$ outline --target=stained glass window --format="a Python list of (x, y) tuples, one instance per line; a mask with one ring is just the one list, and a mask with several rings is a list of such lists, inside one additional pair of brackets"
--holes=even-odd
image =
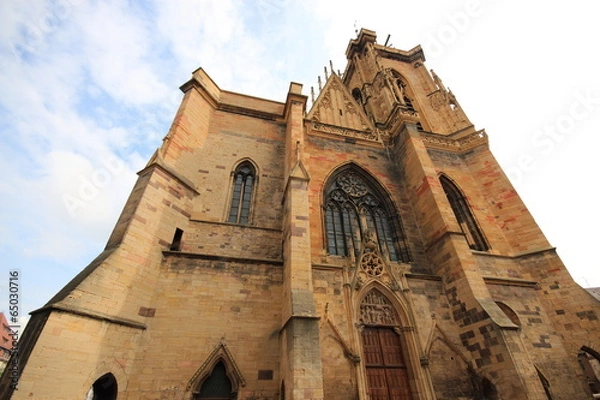
[(353, 254), (358, 257), (361, 247), (361, 241), (368, 230), (378, 245), (380, 253), (386, 255), (391, 261), (410, 262), (411, 260), (406, 239), (399, 216), (395, 215), (386, 204), (380, 191), (375, 189), (375, 185), (370, 183), (358, 173), (351, 170), (346, 170), (336, 176), (326, 188), (325, 199), (325, 224), (327, 239), (327, 247), (329, 254), (347, 256)]
[(228, 218), (228, 222), (234, 223), (245, 224), (249, 224), (252, 202), (252, 197), (254, 189), (254, 183), (256, 179), (256, 173), (254, 168), (250, 162), (244, 162), (237, 167), (234, 173), (233, 180), (233, 188), (230, 209)]
[(441, 184), (460, 227), (463, 233), (465, 234), (469, 247), (474, 250), (481, 251), (485, 251), (489, 250), (489, 246), (473, 215), (465, 197), (456, 185), (448, 178), (442, 175), (440, 179)]

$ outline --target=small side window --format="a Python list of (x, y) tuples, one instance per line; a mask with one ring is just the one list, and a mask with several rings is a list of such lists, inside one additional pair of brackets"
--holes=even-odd
[(233, 181), (232, 194), (228, 217), (227, 221), (232, 223), (245, 224), (249, 224), (251, 219), (252, 204), (252, 200), (256, 178), (256, 170), (250, 162), (242, 162), (236, 169), (233, 174)]
[(179, 229), (181, 228), (176, 228), (173, 239), (171, 245), (169, 249), (171, 251), (180, 251), (181, 249), (181, 242), (183, 234), (183, 230)]

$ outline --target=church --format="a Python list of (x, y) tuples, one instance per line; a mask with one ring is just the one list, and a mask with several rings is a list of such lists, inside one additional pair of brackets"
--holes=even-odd
[(6, 373), (0, 382), (1, 399), (93, 400), (136, 399), (341, 400), (527, 400), (589, 399), (600, 396), (600, 302), (575, 283), (490, 151), (486, 130), (476, 129), (457, 99), (436, 73), (427, 69), (421, 46), (405, 51), (379, 44), (374, 31), (362, 29), (346, 48), (347, 64), (343, 72), (329, 71), (310, 106), (301, 84), (292, 82), (284, 99), (275, 101), (224, 90), (200, 67), (181, 88), (184, 96), (168, 133), (139, 175), (104, 250), (42, 308), (35, 310), (11, 361), (19, 364), (18, 385)]

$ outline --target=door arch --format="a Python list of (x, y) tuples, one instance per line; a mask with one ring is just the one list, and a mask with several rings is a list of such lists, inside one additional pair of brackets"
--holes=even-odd
[(188, 382), (186, 389), (188, 398), (195, 399), (216, 400), (237, 399), (240, 387), (245, 386), (245, 380), (235, 362), (233, 357), (223, 339), (221, 340), (194, 374)]
[(198, 393), (194, 395), (193, 399), (216, 400), (231, 400), (235, 395), (232, 390), (232, 385), (231, 381), (228, 377), (226, 367), (222, 361), (218, 361), (215, 365), (210, 374), (201, 384), (198, 389)]

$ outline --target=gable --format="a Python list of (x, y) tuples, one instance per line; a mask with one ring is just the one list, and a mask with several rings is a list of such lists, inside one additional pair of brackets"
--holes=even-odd
[(337, 74), (332, 74), (328, 79), (325, 85), (307, 116), (307, 119), (323, 124), (358, 131), (372, 133), (374, 128), (361, 107), (352, 96)]

